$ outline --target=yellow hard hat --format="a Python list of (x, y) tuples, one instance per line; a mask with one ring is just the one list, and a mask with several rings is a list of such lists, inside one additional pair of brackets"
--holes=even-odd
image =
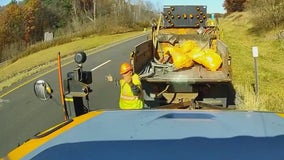
[(129, 63), (122, 63), (120, 67), (120, 74), (123, 74), (128, 72), (134, 69), (132, 67)]

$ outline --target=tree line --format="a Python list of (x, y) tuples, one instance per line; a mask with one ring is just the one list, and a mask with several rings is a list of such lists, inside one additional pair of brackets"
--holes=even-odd
[[(10, 4), (0, 8), (0, 63), (6, 60), (17, 57), (22, 56), (23, 52), (27, 52), (27, 48), (31, 48), (35, 44), (43, 41), (45, 32), (52, 32), (55, 38), (60, 39), (53, 43), (59, 44), (71, 41), (72, 37), (80, 36), (83, 37), (91, 34), (114, 33), (124, 32), (150, 26), (151, 20), (158, 15), (154, 9), (153, 4), (148, 1), (139, 0), (135, 0), (135, 3), (130, 0), (25, 0), (18, 2), (15, 0), (11, 0)], [(236, 12), (248, 11), (252, 13), (252, 21), (258, 30), (269, 30), (283, 26), (284, 18), (284, 0), (224, 0), (223, 6), (228, 14)]]
[(139, 29), (150, 26), (151, 19), (156, 16), (152, 5), (149, 1), (137, 0), (134, 4), (129, 0), (26, 0), (18, 2), (15, 0), (11, 0), (11, 2), (6, 6), (0, 8), (0, 62), (19, 56), (20, 53), (24, 51), (29, 47), (39, 42), (43, 41), (45, 32), (52, 32), (55, 38), (60, 37), (66, 40), (66, 37), (79, 36), (86, 36), (92, 34), (97, 34), (106, 33), (110, 34), (123, 32), (131, 30)]

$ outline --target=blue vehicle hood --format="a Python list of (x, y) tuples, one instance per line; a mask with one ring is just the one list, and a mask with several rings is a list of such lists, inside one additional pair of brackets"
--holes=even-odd
[[(163, 160), (172, 159), (214, 159), (218, 160), (223, 159), (234, 159), (238, 160), (243, 159), (284, 159), (284, 120), (280, 114), (261, 112), (214, 111), (164, 110), (141, 110), (137, 111), (105, 111), (98, 115), (92, 116), (85, 121), (68, 129), (63, 129), (74, 122), (60, 128), (65, 131), (52, 138), (22, 157), (22, 159), (32, 159), (36, 160), (49, 159), (55, 160), (58, 159), (132, 159), (136, 160), (143, 159), (159, 159)], [(96, 112), (91, 112), (83, 116), (93, 115)], [(32, 139), (26, 143), (32, 143)], [(81, 118), (77, 117), (74, 121)]]

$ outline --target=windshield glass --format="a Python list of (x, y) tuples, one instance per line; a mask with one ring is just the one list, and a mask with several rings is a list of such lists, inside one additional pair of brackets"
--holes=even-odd
[(137, 1), (125, 0), (100, 0), (47, 1), (33, 0), (1, 1), (0, 6), (0, 122), (0, 144), (6, 144), (0, 147), (0, 158), (38, 133), (74, 118), (82, 116), (93, 111), (136, 111), (169, 110), (173, 112), (177, 110), (188, 112), (201, 111), (258, 112), (265, 113), (269, 112), (280, 113), (284, 112), (284, 78), (284, 69), (282, 63), (284, 59), (283, 2), (260, 0), (230, 2), (226, 0), (206, 1), (175, 1), (163, 0), (153, 1), (141, 0)]

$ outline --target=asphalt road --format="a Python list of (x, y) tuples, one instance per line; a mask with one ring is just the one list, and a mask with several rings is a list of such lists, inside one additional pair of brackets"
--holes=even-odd
[[(59, 92), (58, 73), (55, 65), (54, 68), (38, 77), (32, 78), (25, 82), (20, 82), (18, 86), (15, 86), (5, 93), (1, 93), (0, 102), (0, 157), (4, 156), (10, 151), (37, 133), (53, 126), (63, 121), (64, 121), (64, 115), (62, 111), (62, 106), (60, 102)], [(119, 79), (119, 67), (121, 63), (129, 60), (129, 54), (135, 47), (137, 45), (146, 39), (146, 35), (138, 37), (112, 45), (100, 50), (96, 49), (87, 52), (88, 55), (87, 60), (83, 65), (83, 70), (88, 71), (92, 71), (92, 75), (93, 83), (89, 85), (93, 91), (90, 94), (89, 107), (91, 110), (106, 109), (118, 109), (119, 87), (114, 84), (105, 81), (105, 76), (110, 74)], [(42, 79), (48, 82), (52, 87), (54, 91), (53, 98), (48, 101), (40, 101), (34, 94), (33, 86), (35, 81), (39, 79)], [(72, 71), (78, 65), (73, 60), (73, 58), (69, 58), (64, 64), (62, 61), (62, 71), (63, 79), (66, 78), (67, 73)]]

